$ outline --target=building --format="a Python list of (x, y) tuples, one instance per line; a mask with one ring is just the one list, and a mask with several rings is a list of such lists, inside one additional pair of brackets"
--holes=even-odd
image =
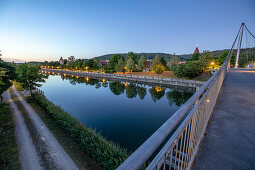
[(100, 64), (104, 66), (108, 66), (109, 60), (100, 60)]
[(64, 61), (62, 57), (62, 55), (59, 61), (60, 64), (63, 65), (64, 65)]
[(198, 53), (199, 53), (198, 47), (197, 46), (193, 54)]

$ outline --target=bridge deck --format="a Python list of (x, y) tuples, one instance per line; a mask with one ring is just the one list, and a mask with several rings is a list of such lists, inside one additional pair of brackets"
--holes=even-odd
[(222, 90), (217, 103), (215, 110), (209, 123), (207, 133), (200, 148), (200, 150), (194, 163), (193, 169), (255, 169), (255, 71), (249, 71), (231, 70), (227, 75), (222, 87)]

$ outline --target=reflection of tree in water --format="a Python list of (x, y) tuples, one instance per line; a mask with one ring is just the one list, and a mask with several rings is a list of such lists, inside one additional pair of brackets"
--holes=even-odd
[(123, 92), (124, 94), (125, 86), (119, 82), (110, 82), (109, 85), (109, 87), (113, 94), (118, 95), (122, 94)]
[(165, 93), (165, 88), (156, 86), (157, 87), (153, 87), (149, 89), (151, 96), (154, 102), (155, 102), (163, 97)]
[(193, 93), (184, 92), (182, 91), (173, 90), (166, 93), (166, 94), (169, 101), (169, 105), (172, 106), (173, 106), (174, 102), (176, 104), (174, 105), (180, 106), (186, 102), (193, 94)]
[(126, 96), (129, 98), (133, 98), (137, 96), (137, 89), (136, 85), (132, 84), (130, 84), (126, 86)]
[(103, 82), (105, 83), (102, 83), (102, 86), (106, 88), (108, 87), (108, 83), (107, 82)]
[(145, 96), (147, 93), (147, 89), (143, 87), (137, 86), (137, 92), (141, 100), (143, 100)]

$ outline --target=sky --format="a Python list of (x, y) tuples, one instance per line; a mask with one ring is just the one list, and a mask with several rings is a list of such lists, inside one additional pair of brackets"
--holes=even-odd
[(24, 61), (45, 61), (58, 60), (62, 55), (64, 59), (70, 56), (75, 56), (75, 58), (90, 58), (106, 54), (115, 53), (123, 53), (131, 51), (136, 52), (157, 52), (183, 54), (187, 54), (192, 53), (198, 44), (200, 51), (207, 50), (213, 50), (230, 48), (242, 22), (245, 22), (250, 31), (255, 33), (255, 0), (144, 0), (82, 0), (84, 1), (73, 0), (0, 0), (0, 48), (3, 58), (7, 60)]

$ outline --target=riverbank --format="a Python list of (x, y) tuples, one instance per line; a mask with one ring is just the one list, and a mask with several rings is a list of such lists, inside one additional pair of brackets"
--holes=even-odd
[[(102, 167), (105, 169), (114, 169), (118, 167), (128, 156), (127, 150), (121, 148), (117, 145), (104, 139), (100, 134), (91, 129), (87, 128), (69, 114), (62, 110), (60, 107), (56, 106), (42, 95), (38, 93), (34, 93), (31, 97), (27, 98), (28, 102), (33, 103), (31, 105), (38, 108), (38, 104), (41, 107), (39, 108), (45, 112), (41, 114), (43, 120), (50, 126), (50, 130), (55, 128), (60, 129), (55, 131), (55, 133), (64, 132), (63, 136), (59, 136), (56, 138), (64, 138), (60, 142), (65, 141), (64, 147), (71, 148), (74, 146), (79, 146), (73, 149), (75, 150), (73, 155), (75, 158), (78, 154), (76, 153), (81, 153), (87, 157), (89, 156), (93, 161), (89, 161), (91, 163), (95, 162), (99, 169)], [(84, 158), (83, 159), (81, 155), (76, 158), (82, 162)], [(71, 140), (73, 143), (69, 146), (68, 140)], [(67, 139), (66, 136), (70, 136)], [(91, 169), (96, 169), (95, 167)]]
[(48, 69), (42, 68), (41, 71), (46, 73), (61, 74), (65, 76), (66, 75), (76, 76), (83, 77), (89, 76), (93, 78), (97, 78), (116, 79), (126, 81), (142, 83), (150, 83), (158, 85), (170, 85), (186, 87), (200, 88), (205, 82), (206, 81), (190, 80), (183, 79), (169, 78), (154, 77), (148, 76), (130, 75), (124, 74), (120, 74), (100, 73), (94, 72), (78, 71), (74, 71), (63, 69)]
[[(154, 72), (148, 71), (150, 72), (136, 72), (118, 73), (120, 74), (129, 75), (142, 76), (151, 77), (168, 78), (177, 79), (188, 80), (190, 79), (184, 78), (178, 78), (178, 77), (174, 75), (173, 71), (165, 71), (161, 74), (157, 74)], [(209, 80), (212, 75), (209, 71), (205, 71), (207, 72), (204, 72), (198, 76), (190, 80), (202, 81), (206, 81)]]

